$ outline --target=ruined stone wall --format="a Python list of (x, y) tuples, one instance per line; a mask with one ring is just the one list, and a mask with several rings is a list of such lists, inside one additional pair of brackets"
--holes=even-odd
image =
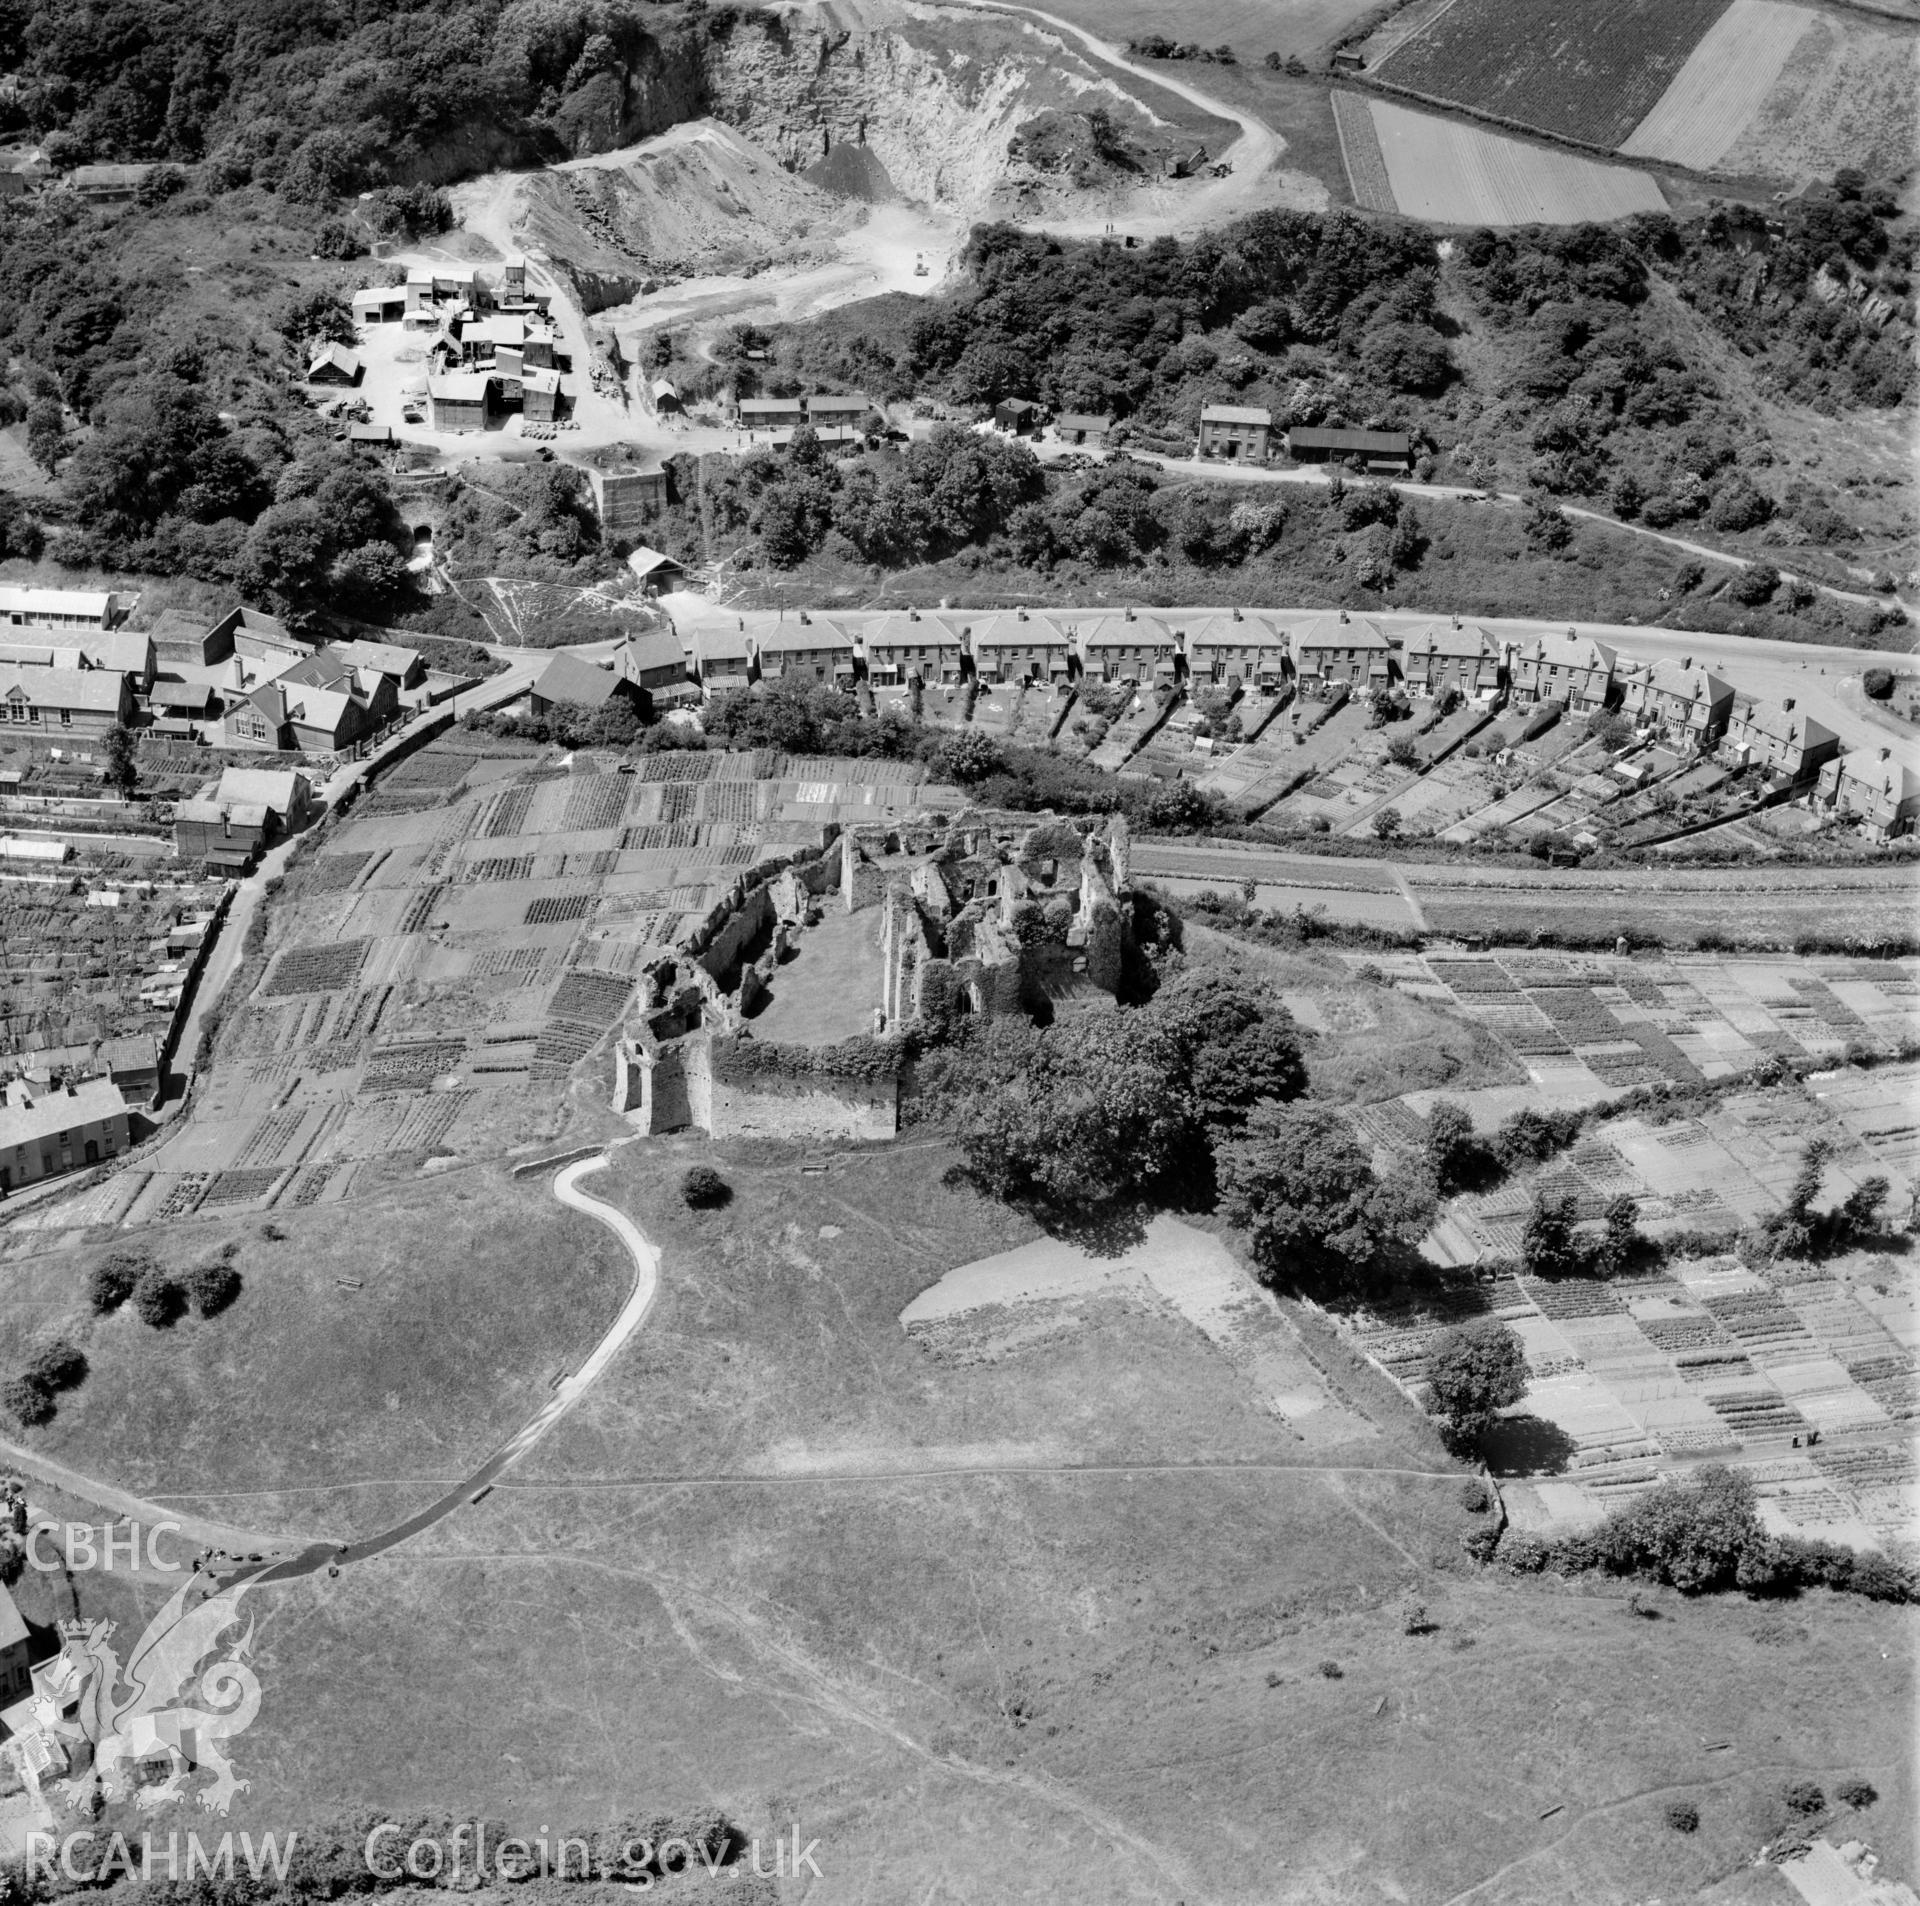
[(775, 917), (772, 895), (768, 885), (759, 885), (744, 896), (719, 926), (696, 962), (723, 987), (734, 981), (746, 950), (758, 936), (771, 931)]

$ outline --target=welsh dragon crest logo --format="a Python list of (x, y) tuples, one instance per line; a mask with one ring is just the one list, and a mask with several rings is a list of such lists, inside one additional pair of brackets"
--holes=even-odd
[(89, 1745), (92, 1765), (57, 1786), (70, 1809), (91, 1809), (98, 1797), (118, 1801), (132, 1795), (143, 1810), (158, 1809), (183, 1797), (191, 1777), (204, 1770), (213, 1777), (197, 1796), (202, 1807), (223, 1815), (249, 1783), (237, 1778), (224, 1744), (250, 1726), (260, 1708), (260, 1683), (249, 1663), (253, 1624), (209, 1663), (222, 1635), (239, 1622), (238, 1602), (253, 1578), (244, 1577), (189, 1607), (197, 1576), (184, 1584), (147, 1626), (124, 1665), (110, 1642), (116, 1624), (103, 1620), (62, 1622), (63, 1657), (75, 1663), (81, 1675), (77, 1720), (58, 1720), (51, 1730), (74, 1747)]

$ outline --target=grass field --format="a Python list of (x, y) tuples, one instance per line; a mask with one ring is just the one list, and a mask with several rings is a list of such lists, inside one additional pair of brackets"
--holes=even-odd
[(1395, 204), (1402, 214), (1434, 222), (1468, 225), (1568, 224), (1616, 219), (1638, 212), (1664, 212), (1667, 204), (1651, 175), (1510, 138), (1381, 100), (1369, 101), (1372, 122)]
[(1840, 12), (1812, 11), (1808, 25), (1780, 76), (1738, 137), (1720, 156), (1719, 168), (1730, 173), (1794, 179), (1825, 177), (1842, 165), (1857, 166), (1872, 175), (1899, 174), (1911, 166), (1916, 113), (1920, 111), (1920, 44), (1911, 32), (1870, 27)]
[(1459, 0), (1387, 56), (1374, 73), (1383, 82), (1438, 101), (1465, 106), (1504, 120), (1605, 149), (1617, 147), (1651, 110), (1729, 0)]
[[(33, 1448), (140, 1493), (279, 1490), (389, 1478), (457, 1476), (544, 1401), (549, 1377), (590, 1344), (625, 1299), (631, 1265), (600, 1225), (560, 1210), (539, 1178), (516, 1182), (476, 1169), (408, 1185), (362, 1202), (275, 1213), (283, 1241), (269, 1240), (256, 1215), (177, 1221), (145, 1238), (121, 1234), (115, 1246), (144, 1241), (169, 1268), (188, 1269), (235, 1243), (244, 1292), (226, 1314), (154, 1331), (126, 1311), (95, 1321), (86, 1311), (83, 1282), (94, 1253), (67, 1249), (11, 1259), (1, 1322), (8, 1369), (37, 1331), (57, 1328), (82, 1343), (93, 1371), (47, 1428), (23, 1433)], [(244, 1523), (314, 1529), (306, 1497), (207, 1505), (208, 1513)]]
[(1666, 160), (1698, 170), (1710, 170), (1734, 144), (1779, 79), (1799, 41), (1815, 17), (1810, 10), (1772, 0), (1736, 0), (1710, 28), (1649, 114), (1619, 148), (1624, 155)]
[[(235, 1828), (357, 1807), (483, 1810), (524, 1826), (716, 1806), (762, 1837), (796, 1819), (819, 1842), (820, 1896), (867, 1906), (903, 1901), (1445, 1900), (1466, 1889), (1510, 1906), (1688, 1896), (1735, 1872), (1773, 1832), (1781, 1781), (1862, 1773), (1885, 1795), (1867, 1824), (1894, 1875), (1911, 1872), (1906, 1625), (1900, 1612), (1814, 1596), (1788, 1610), (1661, 1598), (1659, 1620), (1629, 1620), (1621, 1596), (1474, 1574), (1457, 1546), (1472, 1523), (1452, 1480), (1377, 1473), (1432, 1465), (1421, 1426), (1372, 1400), (1335, 1473), (1315, 1471), (1241, 1374), (1180, 1317), (1107, 1298), (983, 1361), (944, 1356), (908, 1341), (898, 1313), (948, 1268), (1022, 1241), (1024, 1226), (943, 1186), (940, 1149), (832, 1159), (826, 1173), (723, 1157), (734, 1206), (699, 1219), (676, 1207), (670, 1184), (697, 1147), (674, 1143), (623, 1155), (611, 1187), (664, 1246), (662, 1308), (626, 1357), (519, 1474), (412, 1547), (255, 1605), (263, 1713), (244, 1740)], [(1684, 1794), (1701, 1807), (1701, 1831), (1685, 1839), (1660, 1824), (1664, 1802)], [(1410, 1637), (1393, 1610), (1413, 1582), (1438, 1628)], [(1155, 1461), (1241, 1464), (1156, 1473)]]

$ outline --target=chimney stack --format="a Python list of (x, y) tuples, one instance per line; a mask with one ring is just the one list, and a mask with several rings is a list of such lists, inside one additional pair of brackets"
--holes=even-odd
[(1234, 607), (1231, 612), (1231, 619), (1236, 623), (1243, 621), (1244, 619), (1242, 612), (1238, 607)]
[(1879, 759), (1884, 762), (1889, 760), (1891, 752), (1890, 747), (1886, 746), (1882, 746), (1879, 751)]
[(1789, 713), (1794, 709), (1796, 704), (1794, 698), (1788, 697), (1783, 702), (1783, 709)]

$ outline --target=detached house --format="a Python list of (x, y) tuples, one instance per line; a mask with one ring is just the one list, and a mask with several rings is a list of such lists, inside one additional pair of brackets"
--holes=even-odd
[(1295, 671), (1301, 695), (1324, 697), (1344, 688), (1355, 695), (1390, 686), (1393, 674), (1391, 646), (1376, 625), (1363, 619), (1351, 619), (1343, 612), (1336, 617), (1322, 618), (1294, 632), (1291, 645)]
[(1266, 461), (1270, 453), (1273, 424), (1271, 413), (1263, 408), (1207, 404), (1201, 411), (1197, 446), (1200, 457), (1240, 461)]
[(244, 872), (273, 841), (306, 825), (314, 810), (308, 776), (298, 770), (228, 769), (175, 811), (175, 847), (182, 861), (202, 861), (220, 873)]
[(1707, 669), (1694, 667), (1689, 657), (1678, 662), (1665, 657), (1650, 663), (1625, 662), (1619, 665), (1616, 677), (1621, 695), (1621, 708), (1639, 728), (1652, 730), (1671, 745), (1703, 753), (1711, 751), (1726, 728), (1735, 694), (1731, 684)]
[(1501, 654), (1499, 644), (1481, 627), (1461, 624), (1457, 618), (1447, 623), (1433, 625), (1408, 639), (1401, 653), (1401, 668), (1408, 694), (1436, 700), (1453, 690), (1469, 701), (1490, 700), (1500, 688)]
[(805, 421), (805, 406), (798, 395), (787, 398), (742, 399), (738, 405), (738, 419), (742, 427), (748, 429), (795, 429)]
[(1841, 737), (1797, 708), (1793, 697), (1777, 703), (1742, 694), (1735, 696), (1720, 757), (1734, 766), (1759, 768), (1770, 788), (1788, 787), (1812, 779), (1820, 768), (1840, 753)]
[(1256, 688), (1275, 694), (1292, 674), (1289, 646), (1284, 632), (1266, 617), (1235, 610), (1206, 613), (1190, 622), (1186, 631), (1185, 651), (1189, 683), (1194, 687), (1213, 686)]
[(1887, 841), (1912, 832), (1920, 812), (1920, 773), (1892, 759), (1892, 749), (1865, 749), (1832, 758), (1820, 769), (1813, 804), (1833, 811), (1840, 818), (1857, 825), (1873, 839)]
[(1590, 714), (1607, 708), (1615, 697), (1614, 679), (1617, 660), (1614, 650), (1569, 628), (1566, 632), (1548, 632), (1509, 646), (1506, 668), (1514, 705), (1527, 707), (1546, 700), (1560, 701), (1571, 713)]

